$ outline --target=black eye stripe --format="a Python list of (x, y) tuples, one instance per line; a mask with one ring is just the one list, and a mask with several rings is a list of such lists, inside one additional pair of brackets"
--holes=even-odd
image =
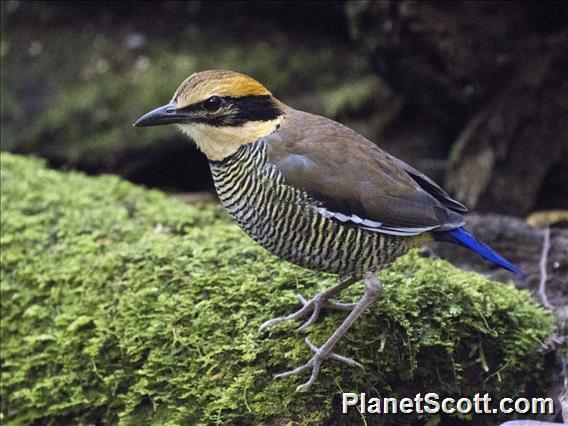
[(276, 118), (283, 113), (270, 95), (263, 95), (261, 96), (248, 96), (237, 98), (235, 104), (237, 108), (237, 113), (235, 118), (238, 120), (249, 121), (268, 121)]
[(248, 121), (268, 121), (276, 118), (283, 113), (274, 101), (270, 95), (234, 97), (225, 96), (221, 97), (214, 96), (205, 100), (177, 110), (193, 114), (191, 121), (205, 123), (216, 126), (238, 126), (243, 124)]

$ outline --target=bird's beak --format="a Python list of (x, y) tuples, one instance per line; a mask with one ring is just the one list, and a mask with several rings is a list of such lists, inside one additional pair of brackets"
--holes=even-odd
[(142, 127), (172, 124), (187, 122), (188, 118), (188, 115), (177, 109), (175, 103), (170, 103), (157, 108), (147, 113), (138, 119), (133, 125), (136, 127)]

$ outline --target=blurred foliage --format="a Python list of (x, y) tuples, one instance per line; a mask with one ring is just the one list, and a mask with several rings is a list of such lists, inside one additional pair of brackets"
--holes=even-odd
[[(1, 160), (1, 369), (0, 399), (3, 424), (109, 424), (210, 424), (217, 423), (248, 424), (285, 423), (320, 424), (340, 410), (337, 398), (341, 391), (366, 392), (374, 395), (407, 396), (426, 390), (444, 395), (469, 395), (488, 392), (493, 398), (537, 395), (543, 382), (541, 344), (554, 330), (551, 314), (536, 306), (528, 293), (455, 268), (443, 261), (420, 258), (414, 251), (381, 274), (384, 284), (383, 296), (355, 326), (340, 345), (337, 352), (352, 355), (366, 367), (364, 371), (329, 362), (325, 364), (317, 384), (308, 393), (293, 393), (305, 376), (273, 381), (273, 374), (306, 362), (310, 355), (293, 323), (279, 326), (266, 336), (258, 335), (259, 323), (297, 308), (296, 292), (309, 296), (333, 283), (334, 278), (278, 261), (242, 233), (218, 207), (187, 206), (156, 191), (145, 191), (112, 176), (90, 178), (78, 173), (63, 173), (47, 169), (39, 160), (2, 153)], [(326, 315), (308, 334), (319, 345), (345, 317), (338, 313)], [(346, 292), (347, 299), (361, 295), (360, 285)], [(393, 418), (380, 417), (384, 423), (394, 422)], [(351, 420), (361, 420), (357, 412)]]
[[(169, 139), (179, 138), (174, 128), (156, 128), (149, 132), (133, 129), (131, 125), (140, 115), (168, 101), (179, 84), (191, 73), (206, 69), (228, 69), (246, 73), (261, 81), (278, 97), (293, 106), (306, 107), (313, 111), (346, 118), (370, 105), (389, 102), (390, 97), (375, 94), (381, 82), (367, 70), (366, 60), (342, 40), (330, 42), (318, 35), (314, 38), (285, 33), (259, 25), (259, 20), (248, 23), (258, 28), (244, 33), (228, 25), (222, 29), (204, 19), (210, 11), (199, 2), (188, 8), (177, 2), (166, 3), (164, 13), (173, 20), (170, 33), (163, 26), (161, 32), (139, 23), (136, 8), (130, 11), (127, 22), (120, 26), (120, 15), (114, 17), (113, 25), (91, 23), (75, 3), (73, 13), (65, 12), (66, 6), (37, 2), (29, 4), (11, 2), (16, 10), (7, 19), (2, 31), (1, 110), (1, 148), (20, 153), (35, 153), (48, 158), (53, 165), (65, 165), (90, 171), (109, 171), (121, 173), (120, 168), (132, 151), (143, 150)], [(101, 5), (99, 15), (120, 13), (121, 7)], [(371, 133), (378, 128), (361, 122), (364, 131)], [(152, 5), (140, 6), (140, 21), (148, 20), (141, 13)], [(217, 8), (228, 13), (232, 10), (228, 3)], [(29, 20), (20, 20), (26, 11), (30, 14)], [(181, 16), (188, 16), (181, 28), (179, 23)], [(265, 35), (250, 35), (257, 30)]]

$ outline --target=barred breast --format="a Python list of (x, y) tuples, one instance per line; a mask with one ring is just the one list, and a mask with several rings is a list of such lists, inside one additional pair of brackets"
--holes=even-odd
[(318, 213), (317, 203), (304, 192), (286, 184), (275, 166), (267, 162), (265, 141), (260, 140), (253, 143), (244, 145), (233, 155), (222, 161), (209, 163), (219, 198), (229, 214), (246, 233), (268, 250), (279, 257), (303, 267), (338, 274), (361, 274), (379, 269), (405, 253), (409, 248), (408, 239), (403, 237), (378, 233), (343, 224)]

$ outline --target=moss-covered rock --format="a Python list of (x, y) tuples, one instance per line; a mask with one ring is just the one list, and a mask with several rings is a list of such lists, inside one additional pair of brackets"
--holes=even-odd
[[(367, 312), (338, 347), (339, 353), (352, 355), (366, 367), (364, 371), (349, 368), (332, 361), (325, 364), (317, 383), (307, 394), (293, 391), (306, 377), (273, 380), (272, 375), (305, 362), (311, 356), (294, 324), (281, 325), (267, 335), (259, 335), (257, 326), (267, 319), (297, 308), (296, 292), (309, 296), (333, 283), (335, 277), (300, 269), (271, 256), (242, 233), (218, 207), (187, 206), (160, 193), (141, 189), (112, 176), (92, 178), (76, 173), (62, 173), (46, 169), (40, 160), (1, 154), (2, 217), (1, 252), (1, 413), (5, 424), (117, 423), (142, 424), (284, 423), (289, 420), (313, 425), (339, 415), (341, 391), (365, 392), (377, 396), (410, 396), (426, 390), (453, 397), (488, 392), (494, 397), (526, 395), (542, 384), (542, 356), (537, 350), (553, 329), (552, 317), (533, 303), (529, 294), (455, 268), (445, 262), (421, 258), (412, 252), (380, 275), (385, 283), (382, 298)], [(345, 316), (331, 312), (308, 332), (313, 341), (321, 344)], [(353, 287), (344, 298), (355, 298), (362, 289)], [(337, 422), (361, 421), (359, 416), (337, 418)], [(384, 416), (366, 421), (389, 420)]]

